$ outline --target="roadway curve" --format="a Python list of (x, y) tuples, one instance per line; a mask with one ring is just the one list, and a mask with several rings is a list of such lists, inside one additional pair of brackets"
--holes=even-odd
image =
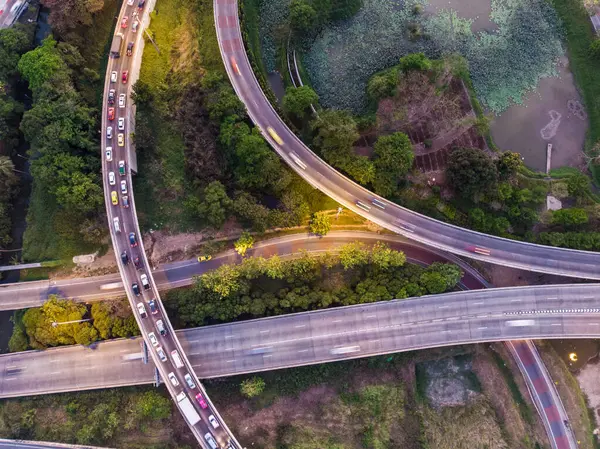
[[(479, 289), (485, 281), (480, 274), (459, 258), (447, 253), (438, 252), (394, 234), (378, 234), (370, 232), (352, 231), (334, 231), (323, 237), (319, 237), (305, 233), (293, 234), (258, 242), (248, 255), (267, 257), (277, 254), (281, 257), (290, 257), (302, 250), (313, 252), (333, 251), (341, 245), (357, 241), (370, 244), (380, 241), (387, 243), (392, 248), (403, 251), (410, 262), (428, 265), (434, 262), (453, 262), (460, 266), (466, 274), (461, 281), (467, 289)], [(83, 302), (89, 302), (125, 296), (125, 292), (119, 274), (111, 274), (100, 276), (52, 281), (34, 281), (0, 285), (0, 310), (13, 310), (41, 306), (52, 293)], [(193, 281), (193, 277), (215, 269), (224, 264), (238, 263), (241, 259), (235, 251), (231, 250), (214, 256), (210, 261), (199, 263), (194, 259), (167, 264), (154, 271), (153, 276), (158, 290), (163, 291), (168, 289), (191, 285)]]
[(0, 439), (0, 448), (7, 449), (46, 449), (50, 448), (73, 449), (111, 449), (103, 447), (82, 445), (74, 445), (61, 443), (51, 442), (38, 441), (16, 440)]
[[(213, 378), (377, 355), (451, 345), (510, 340), (566, 338), (600, 338), (600, 292), (596, 286), (588, 284), (558, 286), (516, 287), (460, 292), (313, 311), (178, 331), (177, 335), (200, 378)], [(128, 355), (140, 353), (140, 338), (100, 342), (92, 347), (75, 346), (0, 355), (0, 397), (12, 397), (149, 383), (153, 382), (153, 367), (136, 360), (123, 359)], [(359, 351), (342, 355), (331, 354), (332, 348), (358, 346)], [(251, 349), (270, 347), (265, 354), (253, 354)]]
[[(149, 14), (156, 0), (148, 0), (142, 10), (138, 10), (138, 0), (128, 0), (123, 2), (118, 18), (114, 41), (122, 32), (121, 56), (116, 58), (109, 57), (105, 82), (102, 121), (102, 172), (104, 183), (104, 196), (111, 238), (118, 266), (127, 296), (143, 338), (162, 379), (167, 379), (170, 372), (175, 376), (177, 385), (165, 380), (166, 386), (173, 399), (182, 411), (192, 432), (201, 446), (210, 449), (204, 434), (211, 434), (221, 447), (241, 448), (214, 407), (202, 385), (197, 380), (191, 387), (183, 377), (188, 374), (197, 379), (191, 364), (181, 346), (163, 306), (145, 254), (135, 208), (131, 170), (133, 150), (131, 139), (133, 135), (135, 112), (131, 98), (131, 87), (138, 75), (141, 62), (142, 37), (144, 28), (149, 21)], [(182, 392), (201, 419), (190, 422), (176, 398)], [(109, 121), (107, 100), (110, 88), (116, 90), (113, 122)], [(119, 256), (125, 250), (130, 260), (139, 257), (141, 264), (141, 274), (132, 263), (124, 264)], [(155, 335), (159, 346), (166, 355), (163, 363), (148, 336), (152, 331)], [(202, 409), (195, 397), (200, 389), (205, 398), (209, 408)], [(214, 430), (208, 420), (209, 415), (214, 415), (221, 424)], [(149, 303), (154, 298), (158, 309), (156, 314), (150, 314)], [(125, 50), (129, 41), (134, 43), (133, 54), (126, 57)], [(125, 130), (120, 132), (116, 126), (120, 118), (125, 118)], [(136, 236), (138, 243), (131, 246), (128, 236), (131, 232)], [(119, 174), (119, 161), (125, 161), (126, 169), (123, 175)], [(143, 288), (141, 277), (144, 272), (149, 283), (148, 289)], [(111, 192), (117, 192), (118, 205), (111, 204)], [(109, 172), (116, 176), (116, 186), (109, 185)], [(172, 355), (177, 350), (182, 364), (177, 366)], [(124, 145), (117, 145), (117, 135), (123, 131)], [(107, 139), (107, 126), (113, 126), (113, 139)], [(128, 194), (130, 207), (124, 207), (122, 197)], [(161, 320), (166, 331), (161, 335), (157, 323)], [(128, 70), (129, 79), (122, 83), (121, 74)], [(137, 32), (133, 32), (133, 22), (140, 20)], [(111, 82), (112, 71), (118, 72), (116, 82)], [(112, 159), (105, 153), (107, 147), (112, 147)], [(138, 304), (146, 309), (143, 317), (138, 311)], [(140, 290), (136, 296), (132, 287), (136, 282)], [(121, 182), (126, 182), (127, 192), (121, 192)], [(121, 105), (120, 95), (125, 95), (125, 103)], [(129, 19), (125, 26), (121, 26), (125, 17)], [(119, 220), (119, 230), (113, 220)]]
[[(401, 207), (372, 193), (341, 174), (318, 157), (289, 129), (277, 114), (265, 96), (253, 72), (243, 44), (239, 21), (237, 0), (214, 0), (214, 19), (219, 47), (228, 75), (237, 95), (245, 105), (249, 116), (269, 143), (288, 164), (307, 182), (344, 206), (387, 229), (433, 247), (456, 254), (516, 268), (573, 277), (600, 279), (600, 253), (571, 250), (516, 241), (488, 235), (441, 222)], [(490, 256), (472, 252), (468, 248), (474, 246), (491, 250)], [(280, 146), (267, 131), (270, 125), (284, 142)], [(289, 156), (294, 151), (308, 168), (302, 169)], [(367, 213), (356, 205), (357, 199), (371, 207)], [(374, 198), (386, 205), (384, 210), (371, 205)]]

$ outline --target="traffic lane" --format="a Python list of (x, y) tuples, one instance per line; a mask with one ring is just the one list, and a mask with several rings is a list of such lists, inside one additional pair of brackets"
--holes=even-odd
[[(600, 255), (592, 253), (570, 253), (561, 249), (527, 245), (484, 235), (443, 224), (394, 206), (394, 214), (396, 218), (403, 218), (416, 225), (420, 232), (429, 232), (428, 240), (438, 243), (441, 239), (448, 248), (458, 248), (461, 253), (467, 255), (466, 248), (470, 245), (480, 245), (494, 250), (492, 256), (487, 258), (498, 263), (503, 261), (498, 255), (512, 259), (520, 266), (539, 265), (546, 270), (558, 273), (567, 272), (571, 275), (584, 271), (593, 277), (599, 277), (595, 269)], [(267, 102), (251, 72), (251, 68), (247, 60), (241, 53), (244, 49), (237, 44), (240, 40), (239, 27), (223, 26), (219, 19), (217, 29), (225, 55), (234, 55), (240, 70), (240, 75), (231, 76), (232, 83), (236, 84), (241, 95), (256, 124), (262, 128), (269, 125), (283, 138), (285, 147), (286, 137), (290, 142), (290, 148), (299, 154), (308, 157), (304, 161), (313, 169), (321, 165), (312, 153), (292, 135)], [(328, 179), (335, 180), (333, 188), (320, 185), (328, 194), (336, 190), (336, 197), (344, 196), (344, 192), (352, 192), (345, 199), (352, 202), (356, 199), (367, 200), (371, 194), (328, 168), (320, 166), (324, 171), (314, 176), (311, 184), (315, 185), (314, 178), (326, 184)], [(216, 14), (219, 18), (233, 14), (237, 17), (237, 12), (234, 8), (236, 4), (225, 4), (218, 2)], [(371, 213), (381, 215), (381, 211), (375, 211)], [(278, 147), (280, 153), (287, 150)], [(290, 159), (281, 154), (288, 163)], [(540, 250), (545, 253), (540, 257)]]

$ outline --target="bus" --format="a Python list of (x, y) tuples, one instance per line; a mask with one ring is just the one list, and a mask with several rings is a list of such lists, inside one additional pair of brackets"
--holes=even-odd
[(110, 51), (110, 56), (113, 58), (119, 58), (121, 54), (124, 40), (124, 37), (122, 33), (116, 33), (113, 39)]

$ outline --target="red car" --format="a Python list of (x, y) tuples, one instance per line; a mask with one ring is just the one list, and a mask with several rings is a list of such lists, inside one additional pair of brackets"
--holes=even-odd
[(208, 406), (201, 393), (199, 393), (195, 396), (197, 400), (201, 407), (201, 408), (206, 409)]
[(125, 84), (127, 83), (128, 79), (128, 71), (123, 71), (122, 74), (122, 83)]
[(109, 121), (113, 121), (115, 117), (115, 109), (114, 107), (110, 107), (109, 109), (108, 107), (108, 119)]
[(124, 16), (121, 22), (121, 28), (127, 28), (128, 24), (129, 17), (128, 16)]
[(240, 74), (239, 68), (235, 58), (233, 57), (235, 56), (230, 56), (230, 60), (231, 66), (235, 73), (238, 75)]
[(468, 251), (482, 255), (488, 256), (491, 255), (491, 251), (489, 249), (481, 247), (475, 246), (468, 246), (467, 249)]

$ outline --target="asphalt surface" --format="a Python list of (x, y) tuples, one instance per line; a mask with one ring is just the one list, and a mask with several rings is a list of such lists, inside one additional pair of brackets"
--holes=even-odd
[(5, 28), (11, 26), (17, 18), (16, 15), (18, 12), (22, 10), (21, 6), (24, 2), (24, 0), (0, 0), (0, 28)]
[(568, 423), (566, 412), (553, 382), (533, 342), (527, 341), (509, 341), (505, 343), (516, 360), (527, 384), (531, 396), (545, 427), (553, 449), (576, 449), (578, 445)]
[(95, 446), (79, 445), (75, 445), (51, 442), (36, 441), (16, 440), (12, 440), (0, 439), (0, 448), (13, 449), (42, 449), (53, 448), (76, 449), (110, 449)]
[[(206, 436), (212, 435), (220, 447), (240, 447), (213, 405), (199, 381), (189, 385), (185, 379), (186, 375), (197, 378), (179, 342), (163, 306), (145, 254), (135, 208), (131, 169), (133, 150), (132, 136), (134, 129), (135, 108), (131, 99), (131, 87), (135, 82), (141, 60), (137, 53), (142, 41), (144, 27), (148, 22), (149, 11), (153, 8), (155, 0), (147, 0), (142, 9), (138, 8), (138, 0), (128, 0), (123, 3), (119, 14), (113, 42), (121, 32), (123, 36), (120, 57), (109, 57), (105, 81), (102, 126), (102, 165), (104, 196), (110, 233), (114, 251), (117, 256), (117, 263), (127, 296), (151, 358), (173, 399), (177, 403), (200, 446), (210, 449)], [(192, 423), (177, 397), (181, 393), (201, 419)], [(220, 424), (215, 428), (209, 424), (209, 418), (212, 414)], [(208, 408), (202, 408), (196, 395), (201, 395), (208, 404)], [(114, 104), (108, 105), (109, 92), (115, 89)], [(120, 118), (125, 118), (125, 130), (119, 130), (117, 125)], [(134, 43), (131, 56), (126, 56), (126, 49), (129, 42)], [(119, 161), (124, 161), (126, 165), (125, 173), (119, 174)], [(109, 120), (109, 106), (114, 108), (114, 120)], [(109, 139), (107, 133), (107, 126), (112, 126), (113, 136)], [(157, 310), (151, 314), (150, 303), (153, 299)], [(114, 206), (111, 195), (116, 193), (118, 204)], [(123, 145), (118, 145), (119, 133), (123, 133)], [(114, 173), (115, 185), (110, 184), (110, 172)], [(126, 253), (129, 262), (121, 260), (121, 253)], [(128, 71), (129, 77), (122, 82), (124, 71)], [(132, 262), (139, 257), (139, 270)], [(128, 196), (129, 206), (125, 207), (124, 195)], [(153, 334), (156, 344), (152, 345), (149, 334)], [(147, 276), (147, 286), (142, 285), (143, 276)], [(111, 79), (112, 71), (116, 71), (116, 80)], [(140, 24), (134, 33), (133, 28), (136, 21)], [(175, 377), (172, 382), (167, 380), (169, 374)], [(112, 147), (112, 155), (108, 154), (108, 147)], [(134, 284), (140, 288), (135, 293)], [(123, 94), (125, 101), (120, 100)]]
[[(531, 244), (487, 235), (444, 223), (401, 207), (376, 195), (348, 179), (324, 162), (294, 135), (276, 113), (263, 93), (248, 61), (241, 35), (237, 0), (214, 0), (214, 17), (219, 45), (224, 64), (237, 95), (245, 105), (251, 119), (260, 130), (265, 138), (284, 160), (306, 181), (347, 208), (390, 230), (404, 235), (409, 238), (442, 250), (494, 263), (527, 270), (581, 278), (600, 279), (600, 253), (570, 250)], [(269, 126), (283, 142), (279, 143), (267, 131)], [(367, 212), (356, 205), (359, 200), (370, 208)], [(475, 247), (490, 251), (489, 255), (474, 252)], [(385, 205), (383, 210), (372, 203), (373, 198)], [(292, 157), (293, 152), (305, 166), (304, 170)]]
[[(386, 242), (390, 247), (403, 251), (409, 261), (428, 265), (434, 262), (453, 262), (459, 264), (465, 272), (462, 282), (468, 290), (480, 288), (482, 280), (480, 275), (460, 259), (448, 253), (437, 252), (397, 235), (354, 231), (334, 231), (323, 237), (317, 237), (306, 233), (292, 234), (259, 242), (247, 253), (252, 256), (268, 257), (276, 254), (282, 257), (298, 254), (300, 250), (311, 252), (333, 251), (342, 244), (357, 241), (372, 244), (378, 241)], [(35, 281), (0, 285), (0, 310), (14, 310), (42, 305), (52, 293), (65, 298), (72, 298), (82, 302), (88, 302), (124, 296), (125, 292), (119, 273), (101, 276), (53, 281)], [(242, 258), (232, 250), (214, 256), (210, 261), (200, 263), (195, 259), (167, 264), (152, 272), (156, 286), (160, 291), (192, 284), (194, 276), (213, 270), (224, 264), (238, 263)]]
[[(219, 377), (398, 352), (450, 345), (505, 340), (564, 338), (600, 338), (600, 309), (596, 308), (600, 297), (600, 292), (595, 285), (579, 284), (528, 288), (519, 287), (461, 292), (322, 310), (179, 331), (177, 335), (197, 374), (202, 378)], [(153, 366), (129, 357), (139, 357), (141, 338), (100, 342), (93, 347), (73, 346), (39, 351), (0, 355), (0, 397), (12, 397), (149, 383), (153, 382)]]

